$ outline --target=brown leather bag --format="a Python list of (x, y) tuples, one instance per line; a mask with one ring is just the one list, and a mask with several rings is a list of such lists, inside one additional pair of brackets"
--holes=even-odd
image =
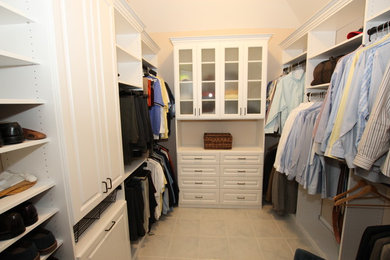
[(330, 83), (331, 77), (333, 73), (338, 61), (343, 55), (342, 55), (335, 58), (331, 57), (327, 60), (321, 62), (314, 68), (313, 75), (313, 80), (311, 83), (312, 86), (326, 83)]

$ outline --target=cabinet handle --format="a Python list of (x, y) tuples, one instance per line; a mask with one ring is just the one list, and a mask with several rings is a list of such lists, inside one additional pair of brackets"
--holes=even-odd
[(248, 114), (247, 113), (247, 108), (244, 108), (244, 115)]
[(203, 182), (195, 182), (195, 184), (203, 184)]
[(107, 232), (111, 230), (116, 223), (117, 222), (113, 221), (112, 222), (111, 226), (107, 229), (105, 231)]
[(200, 108), (198, 108), (198, 114), (200, 117), (201, 112), (200, 114)]
[(241, 173), (246, 173), (246, 171), (244, 170), (239, 170), (236, 172)]
[(201, 170), (194, 170), (194, 172), (204, 172)]
[(196, 160), (202, 160), (204, 158), (198, 157), (193, 158)]
[(112, 189), (112, 179), (110, 178), (105, 178), (109, 181), (109, 185), (108, 189)]
[(102, 192), (104, 193), (108, 193), (108, 185), (106, 181), (102, 181), (103, 184), (104, 182), (105, 187), (105, 191)]
[(244, 200), (245, 198), (245, 196), (237, 196), (237, 199)]
[(203, 199), (203, 196), (195, 196), (196, 199)]
[(244, 157), (239, 157), (238, 160), (246, 160), (246, 158)]
[(242, 115), (242, 108), (240, 108), (240, 115)]
[(194, 108), (194, 113), (193, 113), (196, 117), (196, 108)]
[(237, 182), (237, 185), (245, 185), (245, 182)]

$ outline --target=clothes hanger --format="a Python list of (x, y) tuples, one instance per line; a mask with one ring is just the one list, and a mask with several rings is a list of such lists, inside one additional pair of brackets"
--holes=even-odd
[(359, 180), (355, 186), (348, 190), (342, 193), (336, 195), (333, 199), (335, 201), (336, 201), (347, 195), (347, 194), (352, 192), (368, 184), (367, 183), (367, 182), (363, 180)]
[[(380, 198), (384, 199), (386, 201), (390, 202), (390, 198), (382, 194), (377, 191), (376, 187), (370, 184), (367, 184), (361, 188), (361, 191), (357, 193), (342, 199), (335, 201), (335, 206), (338, 206), (352, 200), (357, 199), (363, 199)], [(390, 206), (390, 205), (366, 204), (351, 204), (351, 206), (359, 206), (380, 207), (385, 207)], [(371, 194), (375, 196), (369, 197), (365, 197), (365, 195), (369, 195)]]

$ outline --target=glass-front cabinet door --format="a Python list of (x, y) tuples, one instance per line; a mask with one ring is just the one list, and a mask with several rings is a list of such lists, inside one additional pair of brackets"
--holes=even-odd
[(216, 116), (217, 112), (217, 101), (216, 97), (217, 89), (217, 70), (216, 63), (217, 55), (216, 48), (208, 47), (200, 47), (199, 50), (200, 65), (199, 72), (200, 70), (199, 77), (200, 77), (199, 82), (200, 87), (199, 100), (197, 116), (210, 117)]
[(235, 116), (239, 116), (242, 112), (240, 108), (240, 47), (224, 47), (223, 50), (223, 75), (223, 79), (222, 83), (223, 87), (222, 114), (228, 117)]
[(179, 93), (178, 92), (179, 99), (179, 114), (185, 116), (195, 116), (196, 108), (196, 98), (194, 86), (194, 49), (178, 49), (178, 63), (179, 69), (178, 67)]
[(262, 83), (263, 85), (262, 78), (262, 65), (263, 67), (262, 58), (263, 47), (246, 47), (247, 55), (247, 70), (246, 85), (247, 85), (245, 97), (246, 102), (244, 110), (244, 115), (259, 115), (263, 113), (262, 109)]

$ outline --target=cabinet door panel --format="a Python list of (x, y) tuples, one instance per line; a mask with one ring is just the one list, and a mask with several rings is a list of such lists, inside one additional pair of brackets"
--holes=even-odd
[(212, 45), (200, 45), (198, 51), (198, 59), (199, 66), (197, 67), (199, 71), (199, 75), (197, 80), (200, 90), (198, 93), (199, 98), (198, 99), (199, 101), (198, 106), (199, 108), (197, 116), (207, 118), (211, 117), (215, 117), (218, 113), (217, 108), (217, 101), (218, 91), (217, 87), (218, 81), (218, 67), (216, 66), (218, 57), (217, 47)]
[(177, 75), (176, 80), (175, 78), (176, 83), (179, 87), (176, 94), (179, 100), (179, 104), (177, 114), (178, 117), (183, 116), (183, 117), (192, 118), (196, 116), (196, 108), (197, 110), (196, 102), (197, 102), (196, 98), (194, 80), (195, 82), (195, 72), (194, 68), (195, 58), (195, 54), (196, 50), (192, 48), (183, 48), (175, 51), (175, 58), (177, 62), (177, 68), (175, 68)]
[(222, 64), (223, 71), (222, 76), (222, 87), (223, 93), (221, 97), (222, 103), (222, 117), (239, 117), (242, 113), (242, 109), (240, 103), (240, 86), (242, 65), (240, 65), (241, 61), (241, 48), (237, 45), (233, 45), (229, 46), (224, 46), (222, 52), (223, 52), (222, 57), (223, 66)]
[(247, 64), (246, 65), (247, 70), (246, 81), (246, 90), (243, 96), (246, 102), (244, 110), (244, 116), (259, 116), (263, 114), (262, 107), (262, 95), (261, 95), (263, 83), (263, 47), (259, 46), (247, 46), (246, 49)]

